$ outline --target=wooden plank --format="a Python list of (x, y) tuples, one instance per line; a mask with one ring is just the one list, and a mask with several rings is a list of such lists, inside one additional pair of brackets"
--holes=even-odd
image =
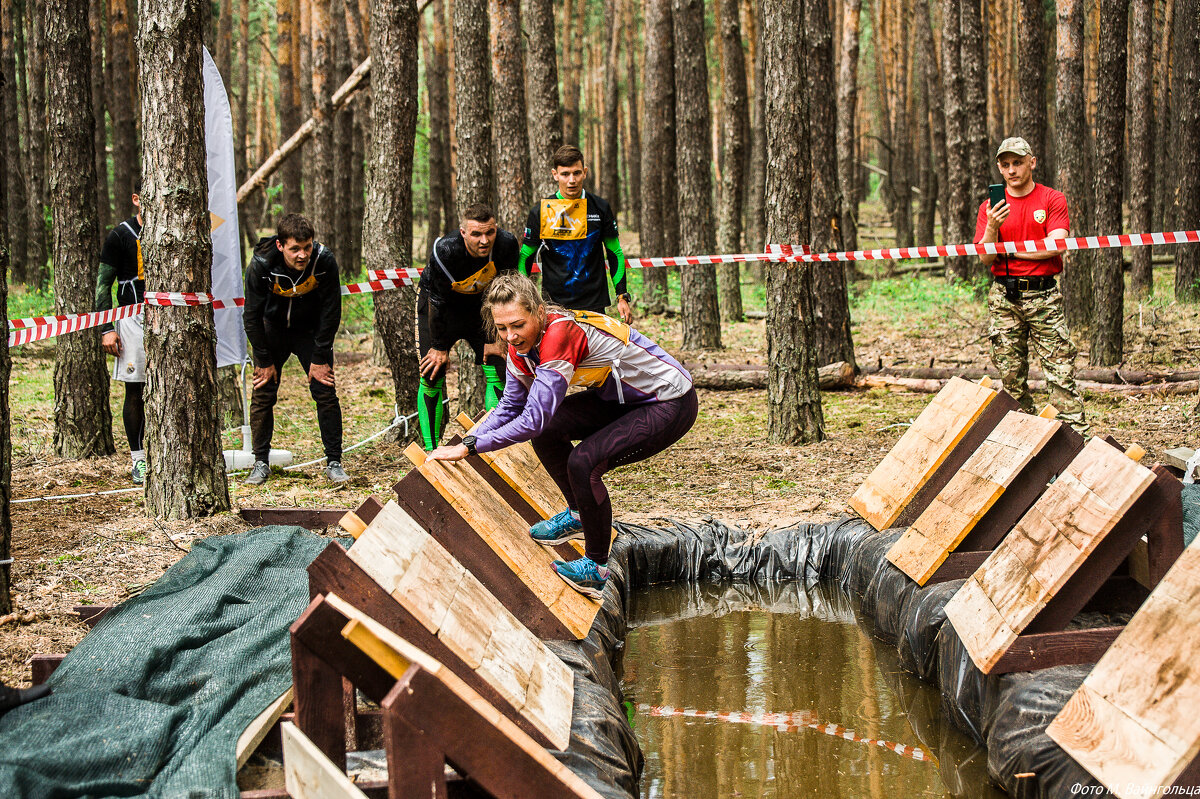
[(951, 380), (932, 400), (850, 500), (851, 506), (878, 530), (886, 529), (896, 523), (901, 514), (935, 473), (949, 454), (996, 396), (996, 392), (957, 378)]
[(1139, 722), (1091, 688), (1086, 680), (1047, 728), (1047, 734), (1116, 795), (1125, 799), (1154, 795), (1146, 792), (1157, 786), (1170, 786), (1183, 768), (1179, 752), (1147, 731)]
[(386, 712), (398, 714), (420, 730), (446, 753), (447, 759), (497, 799), (523, 799), (534, 796), (550, 799), (599, 799), (598, 793), (479, 698), (452, 681), (444, 681), (422, 669), (414, 669), (391, 691), (382, 704)]
[(1093, 438), (1018, 523), (1003, 543), (988, 557), (972, 579), (947, 603), (946, 612), (974, 661), (983, 672), (988, 674), (1021, 634), (1061, 631), (1123, 560), (1151, 519), (1152, 508), (1130, 513), (1157, 477), (1101, 440)]
[[(517, 708), (524, 708), (531, 666), (536, 661), (554, 677), (538, 687), (544, 692), (538, 707), (549, 705), (572, 707), (574, 675), (561, 661), (524, 630), (514, 628), (492, 636), (479, 673), (491, 676), (490, 683)], [(446, 667), (381, 624), (334, 595), (328, 595), (325, 600), (350, 621), (358, 622), (352, 627), (343, 628), (342, 635), (395, 677), (402, 675), (412, 663), (445, 680), (454, 680), (473, 695), (478, 693)], [(523, 713), (524, 717), (557, 748), (565, 749), (570, 736), (570, 718), (551, 729), (545, 717)], [(390, 655), (379, 656), (384, 649), (390, 650)], [(554, 718), (561, 720), (561, 715), (555, 714)]]
[(450, 553), (458, 562), (462, 564), (526, 627), (538, 637), (547, 640), (575, 640), (580, 637), (552, 612), (511, 567), (441, 494), (420, 470), (413, 469), (395, 486), (396, 502)]
[(1160, 459), (1163, 464), (1172, 468), (1182, 471), (1187, 468), (1187, 463), (1195, 454), (1195, 450), (1187, 447), (1180, 447), (1164, 451), (1160, 456)]
[(341, 520), (352, 509), (346, 508), (310, 508), (288, 507), (247, 507), (239, 510), (241, 517), (250, 524), (263, 526), (272, 525), (293, 525), (312, 530), (319, 530), (337, 526)]
[(1020, 635), (989, 671), (990, 675), (1040, 670), (1057, 666), (1096, 662), (1106, 651), (1124, 628), (1117, 626)]
[[(538, 698), (537, 706), (571, 705), (573, 680), (570, 670), (489, 593), (483, 585), (455, 561), (446, 550), (394, 502), (389, 502), (347, 554), (351, 559), (363, 566), (384, 589), (393, 586), (392, 596), (470, 668), (497, 690), (515, 709), (522, 710), (526, 701), (529, 670), (536, 664), (541, 671), (555, 678), (539, 688), (548, 694)], [(549, 608), (569, 615), (575, 606), (555, 604)], [(493, 650), (502, 645), (511, 652), (508, 657), (494, 657)], [(529, 715), (530, 723), (538, 724), (538, 717)], [(571, 591), (561, 580), (562, 591)]]
[[(564, 592), (565, 585), (550, 566), (555, 559), (553, 553), (532, 540), (528, 533), (528, 526), (474, 470), (466, 466), (431, 460), (417, 469), (462, 518), (548, 607), (561, 598), (563, 602), (576, 607), (576, 613), (560, 619), (576, 638), (585, 638), (600, 604), (567, 588), (573, 596), (568, 598)], [(588, 619), (585, 626), (580, 619)]]
[(88, 625), (89, 628), (94, 628), (103, 617), (105, 615), (116, 607), (116, 605), (101, 604), (97, 605), (73, 606), (72, 612), (78, 615), (81, 621)]
[(285, 784), (288, 794), (294, 799), (365, 799), (365, 795), (354, 784), (341, 768), (332, 762), (294, 723), (284, 723), (281, 727), (284, 757)]
[(341, 679), (336, 670), (295, 633), (295, 623), (291, 633), (292, 665), (294, 693), (294, 718), (296, 724), (339, 769), (345, 769), (345, 726)]
[(289, 687), (278, 697), (257, 717), (248, 725), (239, 737), (235, 751), (238, 769), (242, 767), (262, 742), (272, 727), (277, 723), (284, 712), (293, 700), (293, 686)]

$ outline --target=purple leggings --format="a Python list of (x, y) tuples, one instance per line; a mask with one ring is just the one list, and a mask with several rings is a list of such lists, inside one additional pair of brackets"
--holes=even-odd
[(626, 405), (600, 399), (594, 390), (567, 395), (542, 433), (531, 442), (537, 455), (567, 500), (569, 507), (579, 513), (584, 531), (586, 555), (598, 564), (607, 564), (611, 538), (612, 510), (610, 498), (601, 476), (612, 468), (644, 460), (660, 452), (677, 441), (690, 430), (697, 416), (698, 402), (695, 390), (673, 400), (636, 405)]

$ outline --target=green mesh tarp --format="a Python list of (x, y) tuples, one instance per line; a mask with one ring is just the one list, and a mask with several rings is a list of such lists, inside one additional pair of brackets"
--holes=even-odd
[(291, 682), (289, 627), (310, 601), (305, 568), (329, 541), (297, 527), (268, 527), (249, 532), (201, 540), (151, 587), (108, 614), (65, 659), (50, 680), (54, 694), (0, 716), (0, 797), (7, 799), (49, 799), (148, 796), (196, 799), (237, 797), (235, 747), (239, 735)]
[(1182, 493), (1183, 511), (1183, 525), (1185, 545), (1190, 545), (1200, 531), (1200, 484), (1184, 484)]

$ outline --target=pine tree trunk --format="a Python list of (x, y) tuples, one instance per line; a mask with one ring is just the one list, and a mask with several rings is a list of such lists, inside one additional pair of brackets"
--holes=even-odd
[[(1130, 104), (1129, 115), (1130, 220), (1132, 232), (1148, 232), (1154, 230), (1152, 218), (1154, 191), (1154, 141), (1153, 63), (1154, 27), (1153, 0), (1133, 0), (1131, 11), (1131, 25), (1129, 93)], [(1152, 250), (1149, 246), (1131, 249), (1132, 262), (1131, 287), (1135, 297), (1144, 298), (1153, 294)]]
[[(1090, 144), (1085, 113), (1083, 81), (1084, 77), (1083, 47), (1084, 43), (1084, 0), (1058, 0), (1057, 5), (1056, 137), (1057, 163), (1056, 186), (1068, 199), (1073, 235), (1085, 235), (1094, 232), (1091, 221), (1092, 195), (1093, 190), (1087, 153)], [(1084, 331), (1090, 326), (1093, 314), (1092, 251), (1077, 251), (1064, 255), (1064, 269), (1061, 276), (1065, 315), (1070, 329)]]
[(492, 201), (493, 193), (492, 174), (491, 85), (491, 67), (489, 55), (489, 24), (487, 0), (453, 0), (454, 23), (456, 134), (458, 151), (457, 172), (456, 219), (471, 203)]
[(858, 93), (857, 89), (861, 0), (842, 0), (841, 51), (838, 69), (837, 102), (837, 143), (838, 175), (842, 198), (841, 230), (844, 249), (854, 250), (858, 248), (857, 220), (858, 216), (856, 180), (858, 174), (856, 116)]
[(1155, 183), (1155, 201), (1153, 217), (1162, 230), (1175, 230), (1174, 203), (1176, 164), (1174, 157), (1175, 140), (1172, 134), (1172, 89), (1171, 60), (1173, 51), (1175, 0), (1159, 0), (1161, 11), (1156, 59), (1155, 144), (1155, 163), (1154, 174), (1159, 178)]
[(585, 0), (565, 0), (563, 19), (563, 37), (562, 42), (563, 64), (563, 107), (562, 112), (564, 144), (582, 145), (580, 137), (580, 98), (583, 79), (580, 54), (584, 36), (583, 24), (586, 17), (581, 11)]
[[(722, 84), (722, 116), (725, 157), (721, 177), (719, 215), (716, 247), (720, 253), (742, 253), (741, 241), (748, 124), (749, 119), (745, 63), (739, 14), (739, 0), (716, 0), (720, 5), (720, 39), (723, 43)], [(723, 320), (731, 322), (741, 321), (744, 317), (740, 284), (740, 266), (734, 263), (721, 265), (719, 271), (720, 306)]]
[[(366, 180), (367, 201), (364, 228), (364, 261), (368, 270), (404, 268), (412, 265), (412, 175), (417, 116), (418, 73), (416, 59), (384, 59), (372, 65), (371, 167)], [(410, 286), (378, 294), (375, 301), (376, 343), (383, 341), (392, 375), (397, 407), (403, 416), (415, 410), (419, 379), (415, 335), (415, 292)], [(387, 3), (371, 3), (369, 50), (374, 53), (411, 53), (417, 50), (417, 20), (415, 0), (397, 0)]]
[[(301, 125), (300, 110), (296, 101), (297, 92), (295, 66), (293, 59), (296, 21), (294, 15), (296, 0), (276, 0), (277, 28), (277, 51), (279, 91), (277, 102), (281, 135), (287, 138)], [(302, 160), (297, 154), (280, 164), (282, 191), (280, 197), (283, 213), (301, 212), (303, 208), (301, 180)]]
[[(956, 23), (960, 18), (960, 0), (942, 0), (942, 51), (946, 156), (947, 194), (945, 207), (950, 211), (943, 216), (943, 243), (963, 243), (974, 235), (974, 227), (967, 228), (964, 210), (970, 204), (966, 115), (963, 99), (963, 73), (961, 55), (961, 25)], [(972, 269), (969, 256), (946, 257), (948, 279), (967, 279)]]
[[(1200, 218), (1200, 35), (1200, 4), (1195, 0), (1176, 0), (1173, 62), (1172, 103), (1174, 114), (1173, 127), (1177, 142), (1177, 168), (1178, 181), (1175, 210), (1177, 224), (1192, 229)], [(1175, 253), (1175, 300), (1182, 302), (1200, 302), (1200, 245), (1177, 246)]]
[[(645, 53), (643, 64), (643, 127), (646, 137), (641, 153), (642, 165), (640, 240), (642, 257), (657, 257), (675, 255), (672, 244), (677, 241), (674, 188), (666, 185), (667, 164), (674, 165), (675, 141), (674, 42), (670, 0), (646, 0), (644, 9)], [(639, 300), (649, 313), (661, 313), (667, 307), (668, 273), (665, 268), (650, 268), (642, 271), (643, 289)]]
[(521, 27), (520, 0), (490, 0), (492, 27), (492, 55), (495, 137), (496, 212), (499, 225), (505, 229), (519, 231), (532, 202), (526, 108), (524, 64)]
[[(930, 93), (927, 77), (914, 75), (913, 82), (914, 89), (917, 93), (915, 160), (916, 181), (919, 191), (915, 237), (920, 243), (934, 242), (935, 219), (938, 194), (937, 178), (932, 158), (932, 147)], [(917, 0), (917, 5), (922, 5), (925, 0)]]
[[(249, 29), (250, 11), (250, 0), (240, 0), (239, 17), (239, 34), (237, 46), (238, 81), (237, 102), (234, 120), (235, 172), (239, 186), (248, 175), (247, 171), (248, 131), (250, 99), (250, 70), (249, 55), (250, 33)], [(250, 205), (239, 206), (239, 225), (241, 236), (241, 244), (242, 264), (248, 261), (248, 253), (258, 239), (251, 216), (246, 210)]]
[[(313, 93), (312, 0), (297, 0), (299, 26), (299, 34), (294, 36), (295, 50), (293, 63), (297, 66), (296, 81), (299, 98), (300, 113), (298, 120), (298, 125), (313, 116)], [(302, 207), (290, 210), (308, 215), (311, 219), (313, 215), (317, 177), (315, 171), (314, 144), (310, 139), (296, 155), (301, 156), (300, 168), (302, 191)], [(322, 237), (324, 231), (316, 230), (317, 236)]]
[[(810, 227), (811, 243), (814, 253), (843, 250), (840, 226), (842, 215), (842, 198), (839, 185), (837, 139), (837, 92), (828, 4), (825, 0), (804, 0), (808, 81), (811, 167), (810, 186)], [(818, 365), (840, 361), (855, 365), (845, 268), (839, 263), (817, 264), (813, 271), (813, 290), (815, 297), (813, 324)]]
[[(929, 0), (914, 0), (916, 35), (915, 49), (923, 65), (923, 90), (927, 100), (931, 158), (929, 187), (935, 195), (937, 208), (943, 223), (943, 241), (948, 242), (944, 224), (948, 214), (946, 175), (947, 164), (946, 117), (944, 107), (944, 91), (939, 64), (939, 55), (934, 39), (930, 19)], [(922, 223), (921, 241), (933, 242), (933, 220)]]
[[(987, 117), (987, 67), (985, 61), (985, 44), (979, 0), (962, 0), (960, 8), (961, 29), (960, 38), (963, 99), (966, 136), (966, 179), (964, 185), (964, 200), (959, 207), (963, 216), (963, 230), (968, 240), (972, 238), (978, 205), (986, 195), (986, 187), (993, 181), (995, 156), (988, 144)], [(977, 257), (968, 260), (974, 270), (981, 273), (986, 271)]]
[[(806, 65), (804, 49), (795, 43), (797, 21), (803, 18), (803, 4), (797, 0), (763, 0), (763, 57), (770, 66), (764, 76), (766, 148), (768, 165), (766, 180), (767, 237), (771, 243), (802, 244), (810, 239), (809, 191), (810, 145)], [(812, 264), (789, 264), (767, 270), (768, 442), (776, 444), (799, 444), (823, 440), (825, 436), (816, 361)]]
[[(711, 253), (715, 245), (712, 211), (711, 166), (713, 162), (707, 68), (705, 45), (703, 0), (673, 0), (672, 12), (674, 29), (679, 227), (682, 255)], [(718, 349), (722, 346), (715, 268), (709, 264), (685, 267), (681, 272), (681, 312), (683, 328), (682, 345), (685, 350)]]
[[(1125, 163), (1124, 142), (1126, 87), (1126, 43), (1129, 0), (1101, 0), (1101, 15), (1097, 96), (1094, 188), (1094, 226), (1099, 234), (1120, 234), (1122, 230), (1122, 207)], [(1090, 364), (1094, 366), (1116, 365), (1122, 361), (1123, 341), (1123, 302), (1124, 296), (1123, 255), (1121, 249), (1097, 250), (1094, 257), (1093, 278), (1095, 317), (1091, 332)]]
[[(97, 272), (95, 247), (99, 236), (96, 216), (92, 113), (87, 101), (90, 96), (90, 53), (87, 0), (46, 0), (46, 61), (48, 68), (48, 109), (51, 205), (54, 221), (55, 306), (57, 314), (82, 313), (93, 310)], [(94, 328), (57, 338), (54, 375), (55, 419), (54, 451), (61, 457), (73, 459), (108, 455), (114, 453), (106, 363)]]
[(1049, 174), (1047, 138), (1047, 109), (1045, 89), (1045, 14), (1042, 0), (1018, 0), (1017, 39), (1017, 69), (1018, 99), (1017, 134), (1025, 138), (1030, 144), (1036, 157), (1047, 162), (1039, 165), (1045, 170), (1042, 174)]
[(337, 224), (337, 207), (341, 204), (336, 189), (336, 165), (338, 144), (336, 140), (332, 94), (334, 90), (334, 34), (331, 11), (332, 0), (309, 0), (311, 19), (311, 49), (312, 117), (315, 123), (310, 152), (306, 160), (311, 163), (312, 180), (308, 213), (320, 242), (345, 259), (345, 253), (340, 253)]
[(908, 16), (904, 1), (899, 3), (900, 8), (890, 10), (885, 24), (893, 28), (891, 61), (893, 72), (890, 81), (888, 108), (891, 128), (887, 183), (892, 196), (892, 217), (896, 235), (896, 241), (899, 246), (913, 246), (911, 145), (909, 129), (908, 96), (909, 81), (908, 76), (909, 51), (907, 25), (897, 24)]
[(29, 278), (33, 285), (44, 286), (48, 278), (47, 259), (47, 243), (45, 217), (46, 193), (46, 138), (44, 35), (44, 0), (26, 0), (26, 56), (28, 76), (28, 105), (26, 146), (28, 167), (26, 174), (28, 185), (27, 209)]
[[(528, 138), (532, 189), (537, 197), (547, 196), (555, 192), (555, 184), (550, 178), (550, 157), (563, 143), (563, 116), (559, 92), (559, 74), (556, 51), (555, 36), (554, 0), (523, 0), (522, 17), (527, 35), (525, 63)], [(518, 217), (513, 231), (519, 233), (524, 217)]]
[(626, 104), (622, 113), (627, 124), (627, 139), (625, 143), (625, 152), (627, 204), (626, 222), (627, 226), (637, 225), (640, 235), (641, 205), (641, 140), (637, 78), (637, 31), (636, 0), (623, 0), (623, 17), (626, 36), (625, 45), (626, 71)]
[[(348, 104), (334, 114), (334, 194), (337, 210), (334, 216), (337, 233), (336, 241), (339, 257), (348, 274), (357, 274), (361, 268), (357, 255), (351, 252), (349, 237), (352, 218), (350, 202), (354, 169), (363, 169), (361, 160), (356, 166), (353, 160), (353, 145), (354, 117), (353, 104)], [(349, 56), (349, 43), (344, 10), (339, 2), (331, 6), (333, 38), (333, 79), (330, 84), (331, 92), (343, 83), (354, 67)]]
[(619, 170), (620, 113), (619, 106), (619, 59), (621, 27), (616, 13), (609, 11), (607, 15), (609, 19), (607, 34), (607, 51), (605, 59), (603, 80), (602, 155), (597, 165), (601, 183), (599, 193), (607, 199), (615, 214), (620, 215), (621, 209)]
[(445, 9), (441, 0), (433, 3), (432, 34), (427, 53), (425, 72), (429, 105), (429, 196), (430, 228), (424, 252), (429, 252), (436, 238), (453, 228), (455, 211), (450, 181), (449, 102), (445, 32)]
[[(10, 563), (5, 563), (11, 556), (11, 432), (9, 402), (9, 382), (11, 371), (11, 354), (5, 346), (0, 354), (0, 615), (7, 614), (13, 611), (11, 595), (12, 571)], [(8, 315), (7, 310), (8, 288), (9, 252), (6, 227), (0, 224), (0, 324), (7, 330)], [(6, 201), (5, 181), (0, 178), (0, 208), (4, 208)]]
[(133, 69), (133, 45), (130, 27), (130, 0), (109, 0), (108, 85), (108, 110), (111, 121), (113, 150), (113, 198), (117, 218), (123, 218), (130, 206), (130, 199), (137, 186), (141, 169), (135, 115), (135, 94), (138, 80)]
[[(144, 152), (144, 229), (142, 239), (147, 291), (210, 292), (212, 251), (209, 223), (201, 48), (201, 0), (141, 0), (138, 39), (140, 60), (145, 71), (141, 89), (142, 129), (145, 140), (155, 144)], [(161, 518), (189, 518), (212, 515), (231, 508), (221, 448), (221, 429), (217, 407), (216, 335), (211, 305), (192, 307), (147, 307), (144, 318), (147, 354), (146, 417), (147, 472), (145, 493), (148, 514)]]
[[(216, 47), (213, 55), (222, 79), (227, 87), (233, 87), (233, 62), (232, 29), (233, 15), (232, 0), (220, 0), (216, 38)], [(205, 24), (210, 23), (209, 15), (205, 14)]]
[(2, 167), (7, 173), (7, 207), (4, 211), (9, 235), (11, 268), (14, 279), (26, 284), (30, 283), (26, 185), (20, 145), (21, 126), (18, 114), (18, 100), (14, 29), (16, 9), (15, 4), (7, 0), (0, 4), (0, 78), (3, 82), (0, 91), (7, 134), (3, 146), (6, 163)]
[[(89, 5), (91, 68), (91, 93), (94, 127), (94, 140), (97, 205), (100, 231), (110, 226), (113, 220), (113, 210), (108, 171), (105, 76), (104, 63), (105, 34), (105, 12), (107, 5), (103, 0), (90, 0)], [(100, 240), (95, 245), (100, 247)]]

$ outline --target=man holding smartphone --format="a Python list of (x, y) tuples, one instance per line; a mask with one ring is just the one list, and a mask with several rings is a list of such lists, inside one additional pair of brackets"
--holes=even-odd
[[(1056, 249), (1007, 255), (981, 254), (980, 259), (991, 271), (994, 282), (988, 297), (991, 357), (1002, 378), (1004, 387), (1027, 412), (1036, 412), (1028, 386), (1029, 352), (1032, 347), (1045, 374), (1051, 402), (1059, 411), (1057, 417), (1085, 436), (1089, 431), (1074, 374), (1077, 351), (1066, 325), (1061, 291), (1055, 277), (1063, 268), (1061, 254)], [(1067, 238), (1070, 226), (1067, 203), (1064, 194), (1032, 180), (1037, 161), (1027, 141), (1020, 137), (1004, 139), (997, 152), (997, 166), (1005, 183), (991, 187), (991, 196), (979, 206), (975, 243), (984, 243)]]

